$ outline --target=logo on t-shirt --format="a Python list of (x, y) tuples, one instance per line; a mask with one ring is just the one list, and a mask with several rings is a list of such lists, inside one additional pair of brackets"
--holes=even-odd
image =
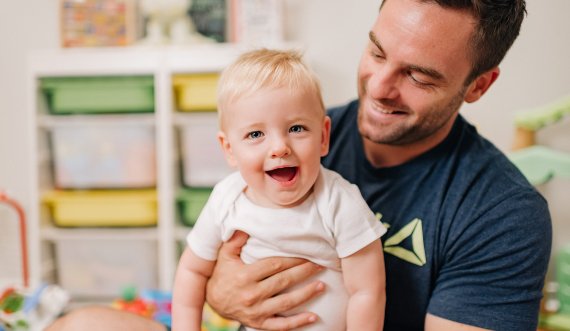
[[(426, 259), (423, 236), (422, 223), (420, 219), (416, 218), (409, 223), (389, 238), (383, 240), (384, 252), (388, 253), (410, 263), (420, 266), (426, 265)], [(379, 212), (375, 215), (380, 222), (382, 216)], [(411, 249), (403, 247), (404, 243), (408, 244), (407, 247), (411, 247)], [(384, 223), (387, 229), (391, 226), (387, 223)]]

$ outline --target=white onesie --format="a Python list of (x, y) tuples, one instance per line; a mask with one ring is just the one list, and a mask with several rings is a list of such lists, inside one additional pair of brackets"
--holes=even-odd
[(283, 315), (288, 315), (303, 311), (311, 311), (319, 315), (319, 321), (302, 330), (323, 331), (346, 330), (346, 311), (348, 296), (342, 279), (340, 259), (351, 255), (381, 237), (386, 231), (385, 227), (377, 220), (362, 197), (357, 187), (344, 179), (337, 173), (322, 167), (312, 193), (301, 205), (291, 208), (268, 208), (255, 205), (243, 194), (246, 184), (239, 172), (231, 174), (216, 185), (196, 224), (187, 238), (188, 245), (197, 256), (212, 261), (216, 259), (218, 250), (223, 241), (228, 240), (236, 230), (245, 231), (250, 237), (241, 252), (242, 261), (249, 264), (266, 257), (281, 256), (304, 258), (327, 268), (314, 277), (297, 286), (297, 288), (317, 278), (326, 284), (326, 291), (315, 299), (304, 305)]

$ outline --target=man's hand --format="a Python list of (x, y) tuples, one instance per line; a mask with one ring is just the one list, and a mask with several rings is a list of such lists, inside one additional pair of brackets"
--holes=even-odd
[(236, 231), (231, 239), (222, 246), (218, 254), (218, 259), (213, 274), (207, 284), (207, 301), (220, 315), (240, 322), (245, 325), (264, 330), (287, 330), (297, 328), (315, 322), (318, 317), (314, 313), (306, 312), (287, 317), (277, 316), (281, 313), (291, 309), (309, 300), (324, 290), (324, 283), (317, 281), (313, 282), (299, 289), (285, 293), (280, 292), (306, 279), (320, 271), (322, 267), (302, 259), (274, 257), (261, 260), (253, 264), (247, 265), (242, 262), (240, 258), (241, 249), (249, 237), (244, 232)]

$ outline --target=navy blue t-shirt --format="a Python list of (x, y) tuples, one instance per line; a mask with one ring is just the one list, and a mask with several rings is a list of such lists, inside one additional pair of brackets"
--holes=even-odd
[(536, 330), (538, 309), (551, 246), (551, 222), (546, 201), (496, 147), (477, 133), (476, 129), (459, 116), (447, 138), (436, 147), (404, 164), (387, 168), (374, 168), (364, 156), (362, 140), (357, 127), (358, 101), (353, 101), (348, 105), (330, 110), (332, 125), (330, 153), (323, 160), (324, 166), (337, 172), (359, 187), (365, 199), (380, 220), (388, 226), (388, 231), (382, 238), (385, 256), (387, 284), (387, 298), (385, 331), (423, 330), (426, 313), (462, 323), (495, 330)]

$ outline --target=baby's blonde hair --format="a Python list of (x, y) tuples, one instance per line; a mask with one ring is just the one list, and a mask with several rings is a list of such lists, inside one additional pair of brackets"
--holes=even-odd
[(228, 105), (243, 97), (251, 95), (264, 88), (288, 88), (291, 92), (302, 91), (314, 92), (318, 99), (324, 117), (325, 109), (322, 99), (320, 85), (315, 75), (305, 64), (302, 60), (302, 56), (299, 52), (292, 50), (281, 50), (259, 49), (244, 53), (240, 56), (222, 72), (217, 88), (218, 112), (221, 125), (221, 117)]

